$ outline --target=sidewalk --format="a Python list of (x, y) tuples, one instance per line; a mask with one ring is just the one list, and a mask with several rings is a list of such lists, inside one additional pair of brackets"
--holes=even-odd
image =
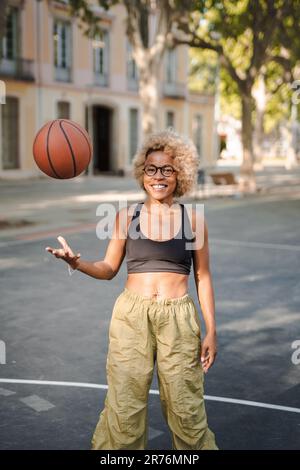
[(127, 201), (135, 201), (143, 198), (143, 193), (133, 179), (111, 176), (97, 176), (93, 177), (81, 176), (75, 179), (65, 180), (60, 180), (49, 178), (34, 178), (16, 181), (10, 180), (0, 181), (0, 239), (6, 241), (28, 235), (54, 231), (56, 233), (59, 227), (69, 228), (74, 227), (91, 229), (99, 219), (95, 217), (97, 207), (100, 202), (115, 203), (123, 200), (124, 206)]
[[(0, 240), (4, 242), (35, 237), (49, 236), (63, 229), (66, 234), (69, 230), (74, 231), (92, 230), (100, 219), (96, 214), (97, 207), (101, 203), (127, 204), (145, 199), (144, 193), (139, 187), (136, 181), (132, 177), (102, 176), (83, 176), (69, 180), (59, 180), (48, 178), (34, 178), (22, 180), (0, 180)], [(271, 196), (282, 198), (300, 198), (300, 169), (287, 171), (283, 168), (274, 167), (256, 172), (257, 184), (260, 189), (259, 193), (246, 195), (239, 193), (237, 187), (214, 185), (208, 177), (205, 185), (198, 185), (198, 190), (190, 197), (181, 199), (184, 203), (189, 200), (202, 200), (206, 203), (213, 204), (217, 201), (232, 199), (243, 201)], [(239, 168), (227, 166), (223, 168), (219, 166), (215, 172), (232, 171), (238, 177)]]
[(239, 166), (233, 165), (219, 165), (211, 171), (206, 171), (206, 183), (203, 185), (199, 185), (197, 196), (200, 197), (228, 196), (245, 197), (255, 197), (259, 195), (274, 194), (289, 194), (292, 192), (299, 194), (300, 186), (300, 167), (291, 170), (287, 170), (283, 167), (277, 166), (270, 166), (266, 167), (262, 170), (255, 171), (258, 192), (253, 195), (246, 195), (240, 194), (237, 187), (233, 185), (217, 185), (213, 184), (212, 180), (208, 173), (232, 173), (238, 181), (239, 173)]

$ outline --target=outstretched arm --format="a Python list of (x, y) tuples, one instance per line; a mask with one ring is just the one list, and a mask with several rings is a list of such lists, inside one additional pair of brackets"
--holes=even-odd
[(74, 254), (64, 238), (60, 236), (57, 238), (63, 247), (59, 249), (55, 249), (50, 247), (46, 247), (46, 250), (51, 253), (57, 258), (62, 259), (69, 264), (72, 268), (97, 279), (106, 280), (112, 280), (118, 272), (125, 256), (126, 234), (126, 225), (123, 221), (127, 220), (126, 213), (126, 207), (117, 213), (115, 221), (111, 240), (109, 241), (105, 256), (103, 260), (94, 262), (86, 261), (80, 259), (81, 254), (74, 255)]

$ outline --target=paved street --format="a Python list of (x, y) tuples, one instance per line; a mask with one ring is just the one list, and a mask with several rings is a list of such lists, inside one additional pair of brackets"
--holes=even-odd
[[(98, 221), (96, 209), (100, 202), (137, 201), (144, 195), (131, 179), (110, 176), (66, 181), (42, 180), (0, 181), (0, 218), (4, 222), (0, 234), (0, 274), (1, 278), (0, 309), (1, 318), (0, 339), (6, 347), (5, 364), (0, 364), (0, 449), (89, 449), (91, 436), (103, 406), (106, 390), (105, 368), (109, 322), (115, 298), (122, 291), (126, 278), (125, 262), (113, 281), (98, 281), (79, 272), (70, 277), (64, 262), (57, 260), (45, 251), (46, 245), (57, 245), (56, 236), (60, 234), (87, 260), (103, 259), (108, 241), (96, 238), (95, 226)], [(219, 351), (216, 363), (206, 376), (205, 387), (207, 413), (210, 427), (215, 433), (219, 447), (223, 449), (298, 449), (300, 440), (300, 365), (292, 362), (293, 342), (300, 339), (300, 216), (300, 186), (297, 173), (283, 172), (281, 179), (275, 171), (257, 176), (267, 189), (261, 196), (208, 198), (203, 200), (209, 230), (211, 270), (214, 282), (219, 344)], [(149, 449), (171, 449), (170, 433), (161, 413), (156, 376), (154, 377), (149, 398)], [(194, 280), (190, 276), (190, 294), (196, 299)], [(27, 221), (18, 227), (4, 223)]]

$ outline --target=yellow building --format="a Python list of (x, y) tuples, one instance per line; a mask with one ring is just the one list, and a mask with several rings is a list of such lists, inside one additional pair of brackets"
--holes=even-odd
[[(94, 7), (105, 32), (101, 41), (92, 40), (84, 36), (75, 19), (68, 16), (67, 7), (52, 0), (9, 0), (10, 7), (5, 35), (0, 43), (1, 48), (0, 73), (0, 177), (9, 177), (41, 174), (34, 161), (32, 154), (32, 146), (35, 135), (40, 127), (48, 121), (61, 117), (71, 119), (86, 127), (93, 139), (94, 155), (87, 173), (94, 174), (105, 172), (128, 173), (131, 169), (131, 160), (142, 140), (141, 117), (141, 105), (138, 93), (138, 79), (136, 67), (131, 55), (131, 48), (125, 33), (126, 9), (120, 4), (107, 12), (98, 7)], [(189, 136), (195, 141), (203, 167), (214, 165), (213, 144), (214, 112), (214, 97), (207, 95), (190, 93), (187, 86), (188, 72), (188, 46), (181, 46), (174, 50), (166, 52), (160, 73), (160, 92), (159, 129), (171, 126), (176, 130)]]

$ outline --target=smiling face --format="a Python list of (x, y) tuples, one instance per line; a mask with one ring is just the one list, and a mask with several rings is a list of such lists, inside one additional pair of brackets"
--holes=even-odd
[[(172, 201), (173, 195), (176, 188), (177, 180), (176, 171), (170, 176), (166, 176), (162, 175), (161, 170), (158, 169), (155, 175), (149, 176), (144, 173), (144, 187), (149, 196), (154, 200), (162, 202)], [(160, 150), (151, 152), (146, 158), (144, 166), (153, 165), (159, 167), (168, 165), (174, 167), (174, 162), (173, 158), (169, 155)]]

